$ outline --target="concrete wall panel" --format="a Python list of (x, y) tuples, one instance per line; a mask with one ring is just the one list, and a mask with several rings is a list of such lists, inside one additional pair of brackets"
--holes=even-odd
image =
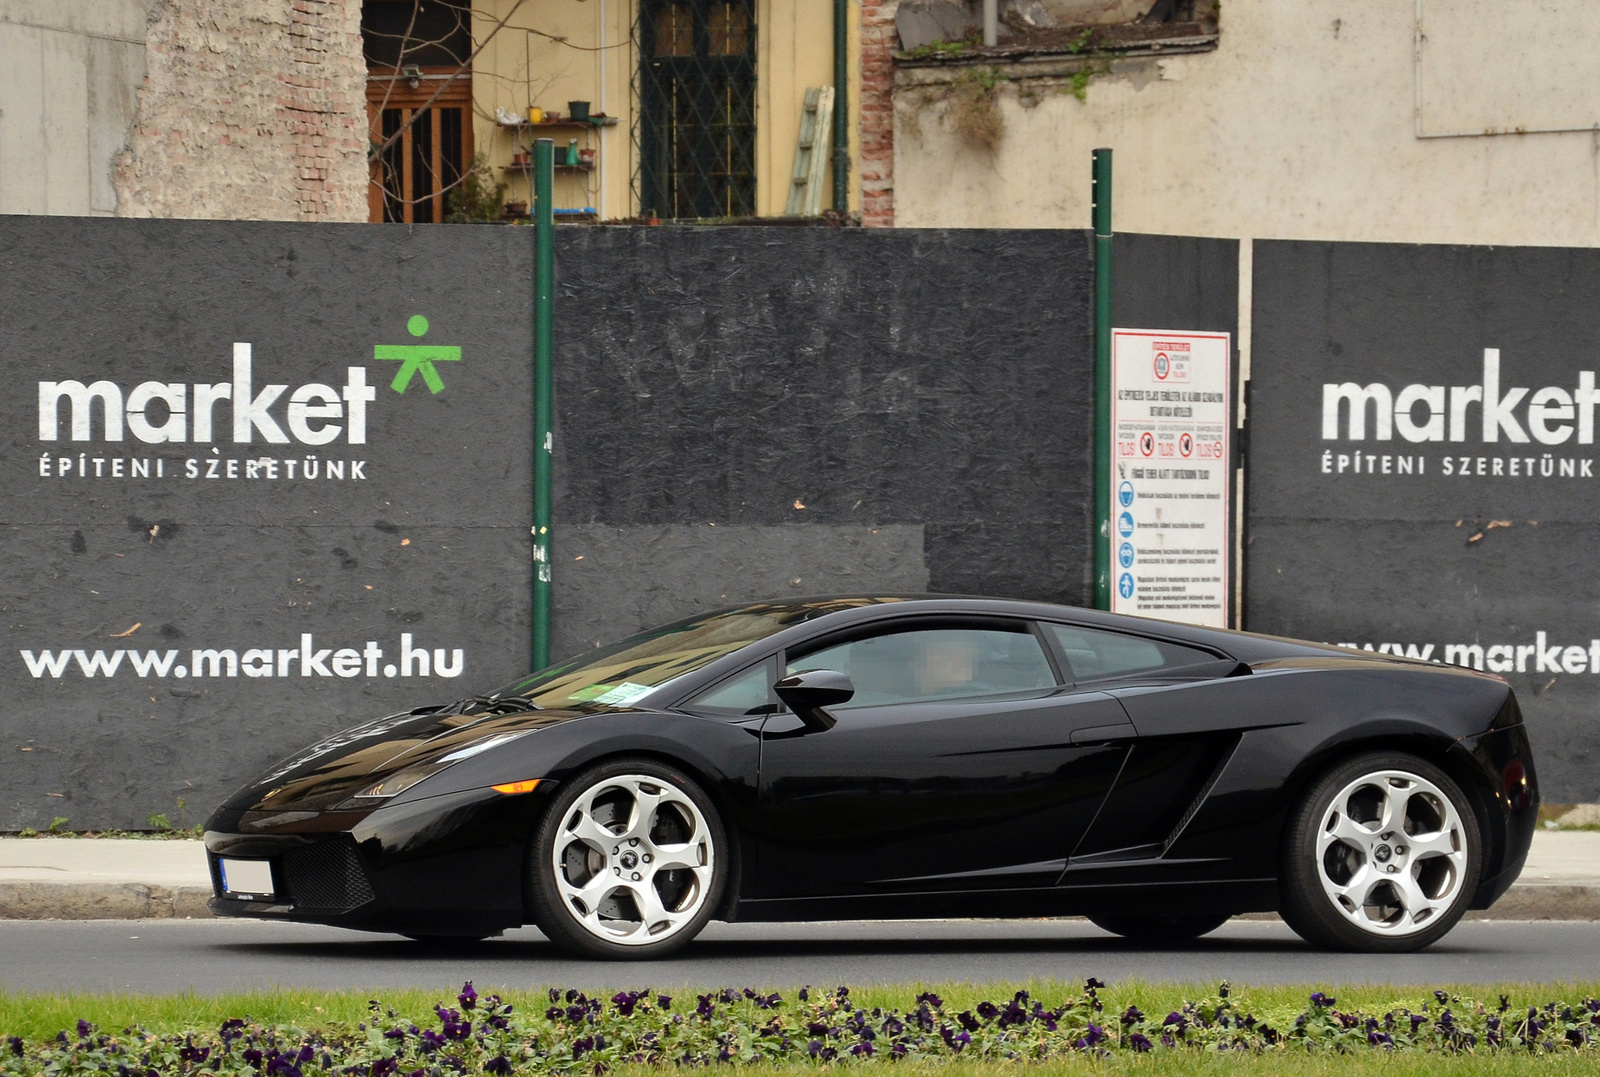
[(90, 132), (89, 72), (90, 40), (49, 32), (40, 34), (42, 83), (42, 152), (37, 160), (45, 187), (45, 211), (52, 214), (79, 213), (90, 204), (91, 164), (89, 153)]
[(136, 112), (136, 93), (145, 71), (145, 29), (149, 0), (0, 0), (0, 213), (109, 214), (117, 208), (110, 172), (128, 140)]
[(0, 213), (45, 213), (48, 206), (48, 185), (44, 162), (45, 157), (43, 43), (44, 31), (31, 27), (0, 23), (0, 56), (7, 56), (8, 62), (0, 65)]

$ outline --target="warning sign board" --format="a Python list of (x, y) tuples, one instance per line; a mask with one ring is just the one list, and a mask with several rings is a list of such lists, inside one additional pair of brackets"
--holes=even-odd
[(1112, 611), (1226, 628), (1230, 591), (1230, 566), (1231, 344), (1229, 333), (1113, 329), (1111, 383)]

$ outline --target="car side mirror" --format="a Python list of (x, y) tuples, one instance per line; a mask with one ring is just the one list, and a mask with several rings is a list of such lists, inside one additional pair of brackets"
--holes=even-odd
[(818, 669), (802, 671), (775, 682), (774, 690), (780, 699), (813, 731), (826, 731), (836, 725), (836, 719), (823, 709), (849, 701), (854, 696), (854, 685), (846, 674), (835, 670)]

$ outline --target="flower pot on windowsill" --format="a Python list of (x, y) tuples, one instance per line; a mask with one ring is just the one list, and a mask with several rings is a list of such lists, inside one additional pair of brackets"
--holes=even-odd
[(527, 201), (514, 201), (506, 203), (504, 210), (504, 216), (510, 218), (518, 218), (527, 216), (529, 207)]

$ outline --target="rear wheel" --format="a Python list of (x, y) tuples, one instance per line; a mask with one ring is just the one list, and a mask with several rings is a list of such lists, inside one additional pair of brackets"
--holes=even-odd
[(1463, 791), (1447, 774), (1427, 761), (1405, 753), (1365, 753), (1335, 767), (1310, 787), (1290, 818), (1284, 853), (1282, 916), (1296, 932), (1311, 943), (1328, 948), (1370, 952), (1405, 952), (1420, 949), (1438, 940), (1458, 922), (1476, 890), (1481, 870), (1481, 843), (1478, 822)]
[(1207, 934), (1219, 927), (1230, 918), (1228, 914), (1214, 914), (1202, 916), (1160, 915), (1144, 916), (1122, 915), (1090, 916), (1090, 921), (1102, 929), (1140, 943), (1163, 945), (1187, 942)]
[(592, 768), (567, 781), (537, 830), (530, 859), (535, 922), (561, 948), (589, 956), (636, 959), (663, 956), (683, 947), (702, 929), (719, 903), (726, 873), (725, 834), (710, 799), (691, 778), (676, 769), (653, 760), (621, 759)]

